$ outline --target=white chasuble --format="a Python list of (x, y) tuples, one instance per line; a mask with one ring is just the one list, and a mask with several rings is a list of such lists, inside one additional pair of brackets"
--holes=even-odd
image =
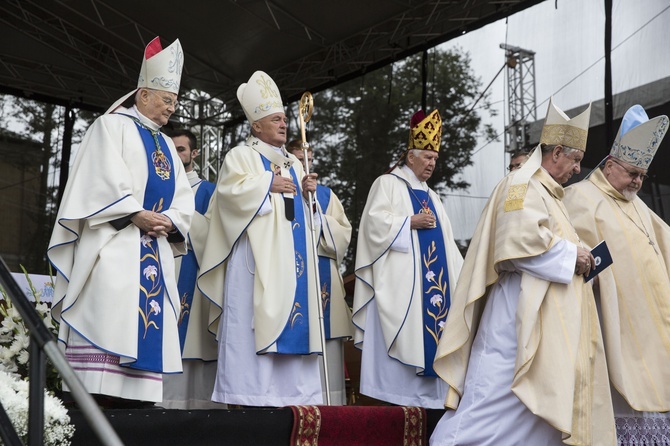
[[(128, 116), (113, 114), (100, 116), (90, 127), (78, 150), (58, 214), (48, 251), (49, 258), (57, 271), (57, 277), (52, 314), (60, 324), (59, 340), (69, 347), (70, 341), (85, 350), (90, 348), (111, 355), (104, 363), (116, 368), (119, 364), (133, 364), (138, 356), (139, 317), (138, 300), (140, 285), (140, 229), (131, 223), (118, 231), (110, 223), (144, 209), (143, 202), (149, 172), (145, 147), (135, 122)], [(162, 320), (162, 373), (181, 372), (177, 321), (180, 306), (176, 283), (173, 255), (185, 253), (185, 243), (169, 243), (165, 237), (160, 237), (151, 243), (159, 260), (165, 290), (160, 309)], [(106, 391), (102, 382), (109, 379), (123, 381), (136, 379), (128, 373), (109, 371), (106, 365), (90, 363), (89, 359), (97, 356), (86, 353), (78, 357), (80, 373), (96, 375), (89, 383), (89, 391), (127, 398), (161, 401), (160, 374), (150, 379), (158, 383), (151, 392), (141, 392), (141, 397), (122, 382), (108, 386)], [(182, 235), (188, 233), (194, 208), (192, 194), (182, 165), (169, 137), (163, 136), (173, 161), (170, 174), (174, 175), (175, 187), (170, 206), (160, 212), (169, 217)], [(144, 126), (156, 131), (158, 127), (133, 109), (122, 111), (140, 120)]]
[[(373, 183), (362, 218), (359, 233), (356, 263), (356, 282), (353, 313), (356, 346), (362, 349), (361, 392), (372, 397), (397, 404), (433, 408), (442, 407), (446, 387), (438, 377), (421, 376), (427, 367), (424, 346), (425, 325), (424, 318), (426, 289), (423, 289), (422, 257), (417, 230), (409, 231), (410, 219), (415, 213), (411, 189), (423, 189), (431, 201), (440, 225), (445, 251), (437, 254), (446, 259), (448, 273), (442, 273), (441, 283), (448, 283), (446, 293), (453, 293), (462, 262), (462, 258), (454, 241), (449, 220), (438, 196), (417, 179), (410, 169), (397, 168), (389, 175), (382, 175)], [(397, 248), (396, 242), (407, 235), (407, 248)], [(445, 300), (433, 300), (435, 305), (445, 305)]]
[[(321, 401), (321, 388), (317, 354), (320, 350), (315, 284), (311, 269), (311, 251), (307, 250), (305, 259), (297, 261), (293, 239), (294, 221), (287, 220), (284, 196), (269, 192), (274, 173), (266, 168), (264, 158), (276, 166), (278, 174), (289, 177), (293, 171), (298, 185), (305, 174), (296, 159), (279, 152), (254, 137), (249, 137), (246, 145), (232, 148), (225, 157), (210, 210), (210, 226), (197, 286), (216, 306), (210, 314), (210, 330), (217, 329), (219, 333), (219, 368), (213, 399), (221, 402), (256, 406), (294, 404), (313, 404)], [(304, 316), (309, 318), (308, 350), (311, 355), (277, 355), (277, 342), (294, 310), (297, 271), (308, 275), (307, 312), (301, 307)], [(285, 375), (272, 370), (277, 367), (282, 368), (288, 364)], [(295, 198), (302, 205), (302, 196), (299, 188)], [(304, 235), (309, 240), (308, 227), (303, 227)]]
[(602, 241), (606, 241), (614, 263), (599, 275), (599, 283), (595, 290), (600, 300), (609, 374), (613, 385), (634, 409), (641, 411), (670, 411), (670, 270), (667, 262), (670, 258), (670, 228), (637, 197), (629, 202), (613, 188), (598, 168), (588, 179), (567, 188), (565, 202), (580, 237), (591, 247)]

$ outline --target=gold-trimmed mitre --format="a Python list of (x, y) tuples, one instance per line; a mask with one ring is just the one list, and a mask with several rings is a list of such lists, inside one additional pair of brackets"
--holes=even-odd
[(634, 105), (627, 110), (624, 116), (610, 153), (611, 156), (641, 169), (648, 170), (650, 164), (668, 129), (669, 118), (664, 115), (649, 119), (642, 106), (638, 105)]
[(139, 74), (137, 88), (148, 88), (178, 94), (179, 90), (184, 60), (184, 54), (178, 38), (166, 49), (162, 49), (158, 36), (147, 45)]
[(114, 111), (140, 88), (146, 88), (173, 93), (178, 95), (184, 62), (184, 54), (178, 38), (170, 45), (163, 50), (159, 37), (155, 37), (145, 48), (144, 55), (138, 78), (137, 88), (125, 95), (114, 103), (105, 113), (110, 113)]
[(442, 130), (442, 121), (439, 113), (436, 109), (427, 116), (423, 110), (420, 110), (412, 116), (410, 123), (410, 130), (408, 150), (416, 149), (423, 150), (431, 150), (439, 153)]
[(269, 75), (262, 71), (255, 71), (247, 82), (239, 86), (237, 92), (237, 97), (250, 124), (262, 118), (278, 112), (284, 112), (282, 100), (279, 90), (275, 82)]
[(560, 145), (584, 151), (586, 150), (586, 145), (590, 118), (591, 104), (579, 115), (571, 119), (566, 114), (553, 104), (553, 97), (550, 101), (544, 125), (542, 131), (540, 139), (540, 144), (556, 145)]

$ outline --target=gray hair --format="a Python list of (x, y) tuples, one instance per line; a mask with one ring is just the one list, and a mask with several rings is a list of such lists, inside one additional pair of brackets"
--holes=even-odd
[[(541, 144), (541, 148), (542, 154), (544, 154), (552, 152), (559, 144), (543, 144), (545, 143)], [(575, 148), (564, 145), (559, 145), (563, 148), (563, 152), (567, 155), (579, 150)]]
[(409, 149), (406, 154), (403, 158), (400, 163), (400, 165), (406, 165), (407, 163), (407, 159), (409, 154), (411, 153), (416, 157), (420, 157), (420, 152), (424, 151), (421, 149)]

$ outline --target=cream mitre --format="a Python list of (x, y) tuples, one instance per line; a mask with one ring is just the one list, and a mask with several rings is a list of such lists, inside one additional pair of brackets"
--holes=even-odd
[(250, 124), (262, 118), (275, 113), (284, 112), (282, 100), (278, 87), (272, 78), (267, 74), (262, 71), (255, 71), (247, 82), (239, 86), (237, 92), (237, 97)]
[(180, 84), (184, 60), (184, 54), (178, 38), (166, 49), (162, 49), (159, 37), (156, 37), (146, 46), (138, 80), (137, 88), (116, 101), (105, 113), (113, 113), (118, 107), (141, 88), (145, 88), (179, 94)]
[(571, 119), (561, 110), (553, 104), (553, 97), (550, 101), (544, 125), (540, 139), (540, 143), (552, 145), (561, 145), (580, 150), (585, 152), (590, 119), (591, 104), (579, 115)]
[(610, 153), (611, 156), (638, 168), (648, 170), (650, 164), (668, 129), (669, 118), (664, 115), (649, 119), (642, 106), (638, 105), (634, 105), (627, 110), (624, 116)]
[[(585, 151), (590, 119), (591, 104), (579, 115), (571, 119), (553, 103), (553, 99), (551, 97), (540, 140), (540, 144), (559, 145)], [(521, 168), (514, 172), (504, 205), (504, 211), (508, 212), (523, 209), (524, 202), (529, 182), (536, 171), (541, 168), (542, 158), (542, 152), (539, 144), (531, 153), (528, 159)]]

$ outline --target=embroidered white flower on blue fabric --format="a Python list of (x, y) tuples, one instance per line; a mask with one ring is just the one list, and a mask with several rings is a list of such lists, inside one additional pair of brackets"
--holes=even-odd
[(161, 308), (159, 303), (155, 300), (151, 300), (149, 303), (149, 304), (151, 307), (151, 311), (155, 313), (155, 314), (159, 314), (161, 312)]
[(157, 267), (154, 265), (148, 265), (143, 271), (144, 276), (148, 279), (153, 279), (158, 274)]

